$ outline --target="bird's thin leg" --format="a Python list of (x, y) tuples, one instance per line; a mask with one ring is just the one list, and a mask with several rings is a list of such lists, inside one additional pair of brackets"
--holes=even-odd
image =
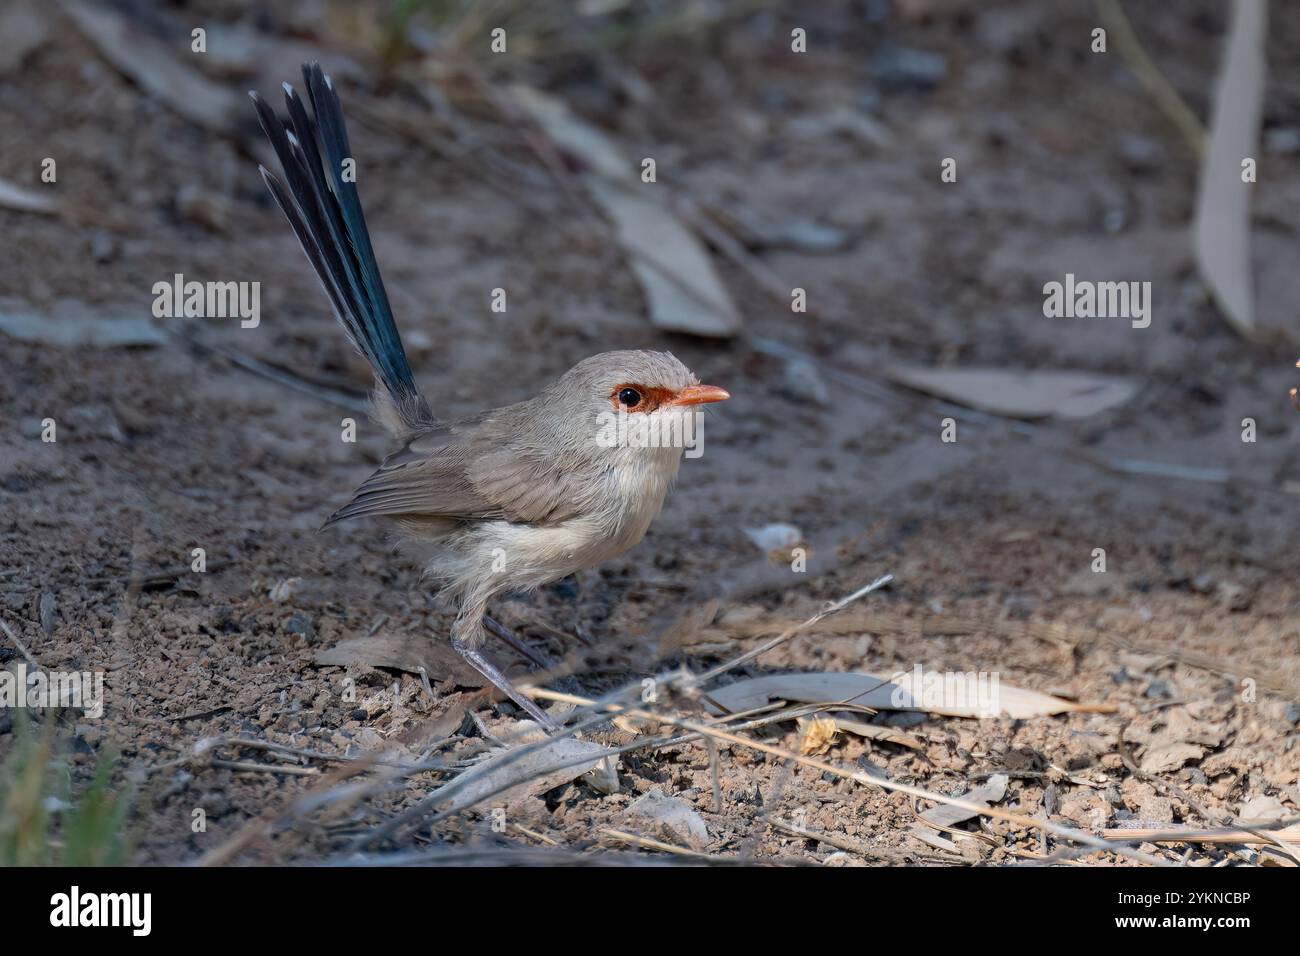
[(489, 615), (485, 615), (483, 621), (485, 628), (538, 667), (544, 669), (550, 667), (551, 663), (527, 645), (510, 629), (506, 627)]
[(500, 691), (506, 695), (526, 712), (550, 735), (555, 735), (559, 730), (559, 726), (529, 698), (518, 691), (506, 676), (497, 669), (481, 652), (453, 637), (451, 642), (454, 649)]

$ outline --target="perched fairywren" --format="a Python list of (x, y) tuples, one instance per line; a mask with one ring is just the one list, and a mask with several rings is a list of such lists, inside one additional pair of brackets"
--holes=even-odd
[(683, 418), (697, 414), (699, 405), (728, 399), (723, 389), (703, 384), (669, 352), (615, 351), (587, 357), (531, 399), (451, 423), (438, 422), (415, 383), (380, 276), (353, 177), (344, 176), (345, 161), (352, 158), (340, 102), (330, 80), (315, 63), (302, 67), (310, 111), (288, 83), (284, 87), (290, 123), (287, 128), (256, 93), (251, 94), (264, 130), (278, 155), (283, 180), (261, 167), (262, 177), (288, 220), (350, 340), (374, 369), (374, 414), (400, 445), (325, 524), (376, 515), (389, 520), (405, 536), (433, 546), (426, 570), (458, 610), (450, 635), (453, 646), (482, 674), (549, 730), (555, 725), (530, 699), (519, 693), (481, 651), (488, 602), (500, 593), (535, 588), (623, 553), (643, 539), (677, 473), (683, 453), (681, 441), (603, 441), (611, 416), (649, 427), (641, 432), (661, 437), (691, 433)]

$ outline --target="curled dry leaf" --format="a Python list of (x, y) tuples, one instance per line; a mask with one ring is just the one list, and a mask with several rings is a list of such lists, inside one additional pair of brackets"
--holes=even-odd
[(730, 337), (740, 330), (740, 316), (725, 286), (721, 282), (701, 241), (653, 195), (654, 185), (639, 183), (636, 164), (630, 161), (606, 134), (578, 117), (561, 101), (528, 86), (513, 87), (514, 99), (559, 149), (582, 164), (585, 170), (578, 177), (586, 190), (611, 220), (633, 270), (647, 297), (651, 321), (661, 329), (711, 337)]
[(1129, 401), (1138, 391), (1137, 382), (1121, 377), (1084, 372), (1059, 370), (1033, 371), (994, 368), (932, 369), (913, 367), (896, 367), (888, 371), (889, 377), (900, 384), (955, 403), (1005, 417), (1029, 420), (1050, 417), (1069, 419), (1084, 418)]
[[(985, 806), (990, 806), (999, 802), (1005, 797), (1009, 781), (1008, 774), (994, 774), (982, 785), (973, 789), (962, 795), (962, 799)], [(939, 827), (950, 827), (977, 816), (976, 812), (944, 804), (920, 813), (921, 820)]]
[(1193, 228), (1193, 242), (1198, 268), (1223, 316), (1242, 335), (1252, 334), (1256, 321), (1251, 267), (1249, 222), (1251, 197), (1256, 185), (1243, 181), (1243, 160), (1260, 155), (1257, 149), (1264, 94), (1267, 6), (1264, 0), (1236, 0), (1213, 106), (1210, 137), (1201, 172)]
[[(958, 825), (978, 815), (974, 812), (949, 805), (941, 804), (919, 814), (920, 822), (910, 825), (909, 834), (924, 843), (947, 851), (961, 853), (969, 838), (964, 839), (958, 843), (935, 834), (930, 827), (949, 832), (958, 837), (963, 831), (953, 829)], [(964, 800), (986, 806), (990, 806), (1001, 801), (1007, 795), (1008, 775), (998, 774), (989, 778), (984, 784), (961, 795)]]

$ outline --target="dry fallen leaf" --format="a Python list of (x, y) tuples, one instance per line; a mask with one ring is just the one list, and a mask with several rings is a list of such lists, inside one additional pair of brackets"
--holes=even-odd
[(999, 680), (995, 686), (990, 680), (981, 681), (977, 674), (944, 674), (946, 688), (940, 699), (935, 699), (935, 688), (925, 686), (926, 676), (914, 693), (915, 671), (899, 675), (895, 684), (890, 678), (864, 673), (815, 672), (770, 675), (739, 681), (710, 692), (709, 698), (732, 713), (764, 706), (774, 699), (805, 703), (848, 703), (877, 710), (917, 710), (945, 716), (1025, 718), (1071, 712), (1096, 712), (1107, 708), (1077, 703), (1009, 685)]
[(1242, 160), (1259, 157), (1258, 140), (1264, 95), (1267, 6), (1264, 0), (1236, 0), (1213, 106), (1210, 136), (1200, 177), (1193, 229), (1193, 243), (1198, 267), (1221, 312), (1240, 334), (1250, 335), (1256, 323), (1251, 267), (1249, 222), (1251, 195), (1256, 186), (1242, 180)]
[[(212, 131), (225, 135), (236, 131), (239, 114), (247, 107), (243, 98), (232, 90), (211, 81), (196, 69), (183, 62), (170, 47), (157, 37), (143, 29), (126, 15), (107, 7), (65, 0), (60, 6), (83, 35), (111, 65), (174, 112)], [(188, 50), (188, 43), (179, 49)]]
[(58, 212), (59, 205), (51, 190), (42, 192), (17, 185), (7, 180), (0, 179), (0, 207), (16, 211), (44, 214), (54, 214)]
[[(984, 784), (961, 795), (963, 800), (986, 806), (990, 806), (1001, 801), (1005, 797), (1009, 781), (1008, 774), (994, 774)], [(941, 828), (950, 827), (977, 816), (975, 812), (945, 804), (942, 804), (920, 813), (920, 819)]]
[(708, 846), (709, 836), (706, 823), (692, 807), (682, 799), (665, 795), (659, 788), (652, 788), (629, 806), (628, 811), (629, 815), (641, 817), (652, 822), (660, 833), (671, 842), (688, 845), (698, 849)]
[(627, 159), (607, 135), (576, 116), (562, 101), (530, 87), (513, 87), (514, 100), (542, 129), (557, 147), (583, 164), (587, 170), (578, 176), (584, 187), (612, 221), (620, 242), (629, 254), (630, 264), (646, 295), (651, 320), (658, 328), (710, 337), (730, 337), (740, 330), (740, 316), (702, 243), (655, 195), (656, 186), (639, 182), (636, 164)]
[(962, 405), (1005, 417), (1028, 419), (1051, 417), (1070, 419), (1084, 418), (1128, 401), (1137, 393), (1138, 385), (1127, 378), (1077, 371), (1025, 371), (995, 368), (931, 369), (915, 367), (895, 367), (887, 373), (892, 380), (909, 387)]
[(838, 713), (835, 717), (837, 727), (840, 731), (883, 742), (896, 744), (917, 751), (924, 750), (926, 745), (922, 740), (894, 728), (883, 725), (871, 724)]
[(566, 737), (555, 738), (537, 749), (521, 755), (516, 752), (519, 747), (545, 739), (545, 733), (531, 721), (520, 721), (509, 736), (509, 747), (495, 749), (457, 780), (463, 784), (450, 797), (450, 807), (465, 809), (489, 798), (493, 806), (510, 806), (534, 797), (588, 774), (594, 787), (604, 793), (616, 792), (618, 788), (617, 774), (613, 769), (615, 756), (608, 749), (593, 742)]
[(0, 313), (0, 333), (19, 340), (57, 346), (134, 347), (158, 346), (166, 342), (166, 334), (146, 317), (108, 317), (101, 314), (81, 313), (79, 309), (91, 310), (90, 306), (69, 303), (68, 308), (56, 310), (56, 314), (42, 315), (27, 313)]

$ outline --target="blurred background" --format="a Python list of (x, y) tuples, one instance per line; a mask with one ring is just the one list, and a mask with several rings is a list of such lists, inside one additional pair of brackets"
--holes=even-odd
[[(499, 616), (577, 672), (571, 686), (591, 691), (677, 659), (711, 656), (889, 571), (897, 581), (870, 616), (787, 649), (770, 665), (845, 670), (927, 665), (1000, 670), (1009, 682), (1129, 707), (1193, 698), (1242, 755), (1212, 775), (1189, 763), (1183, 783), (1229, 809), (1257, 796), (1295, 801), (1300, 593), (1296, 591), (1297, 417), (1287, 397), (1300, 348), (1300, 8), (1274, 3), (1266, 31), (1239, 25), (1238, 78), (1215, 113), (1234, 5), (946, 0), (460, 2), (4, 1), (0, 25), (0, 607), (43, 666), (105, 668), (118, 703), (105, 722), (76, 727), (83, 773), (105, 747), (134, 761), (166, 760), (203, 734), (278, 734), (362, 747), (409, 732), (431, 716), (401, 655), (446, 628), (412, 565), (394, 559), (377, 528), (315, 529), (388, 449), (364, 415), (367, 369), (350, 351), (302, 254), (256, 172), (273, 162), (245, 93), (254, 88), (282, 111), (279, 86), (319, 59), (341, 95), (373, 243), (416, 375), (441, 418), (520, 400), (588, 354), (611, 348), (667, 348), (734, 397), (707, 418), (703, 458), (685, 462), (677, 491), (644, 543), (624, 558), (511, 603)], [(1044, 284), (1077, 279), (1150, 283), (1150, 322), (1044, 315)], [(155, 284), (185, 281), (259, 283), (260, 319), (154, 317)], [(167, 862), (201, 853), (182, 792), (150, 796), (153, 818), (136, 858)], [(283, 782), (217, 771), (194, 784), (231, 824), (256, 815)], [(979, 746), (1023, 748), (1055, 761), (1079, 732), (1114, 734), (1077, 716), (1036, 730), (992, 729)], [(384, 714), (356, 716), (330, 692), (343, 669), (369, 687), (405, 682)], [(390, 634), (404, 649), (324, 661), (340, 640)], [(425, 657), (445, 714), (458, 678), (442, 658)], [(1150, 795), (1132, 778), (1117, 799), (1132, 815)], [(1243, 679), (1261, 689), (1257, 707), (1238, 704)], [(357, 443), (339, 441), (343, 417), (358, 421)], [(1254, 159), (1254, 183), (1241, 184), (1237, 157)], [(190, 574), (191, 551), (202, 547), (209, 571)], [(791, 572), (793, 547), (809, 554), (807, 571)]]

